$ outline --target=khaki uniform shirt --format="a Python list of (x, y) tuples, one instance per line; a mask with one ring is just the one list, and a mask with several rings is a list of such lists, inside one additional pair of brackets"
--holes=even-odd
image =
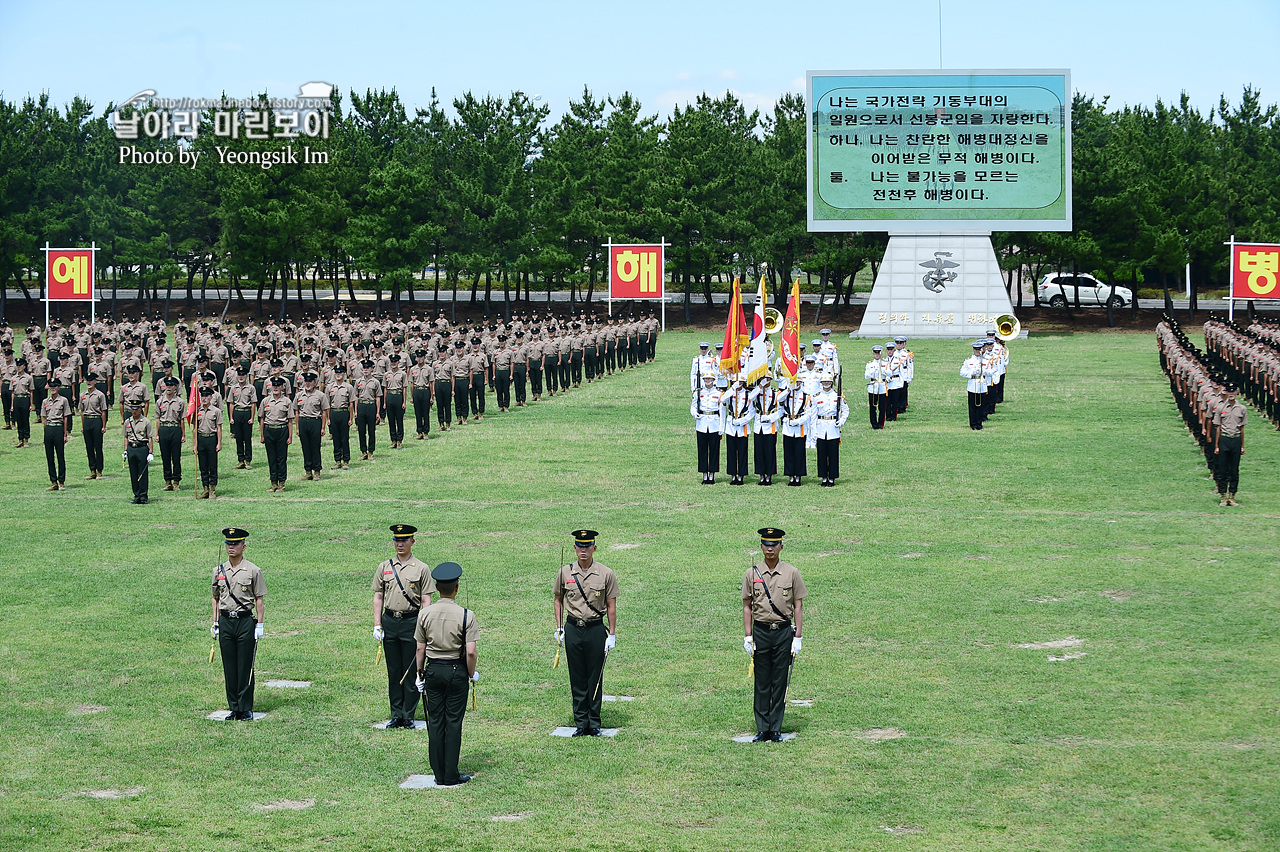
[(218, 596), (218, 609), (231, 612), (247, 611), (253, 608), (256, 597), (265, 597), (266, 591), (261, 569), (243, 558), (237, 567), (232, 568), (229, 561), (225, 561), (215, 568), (212, 577), (212, 593)]
[(408, 374), (402, 369), (398, 368), (386, 374), (384, 384), (384, 388), (387, 393), (394, 393), (403, 394), (408, 384)]
[[(753, 621), (772, 623), (792, 620), (794, 613), (794, 602), (803, 599), (807, 592), (798, 570), (793, 566), (780, 560), (772, 571), (762, 562), (746, 572), (742, 586), (742, 601), (751, 604)], [(783, 615), (774, 612), (774, 605)], [(771, 596), (773, 606), (769, 605)]]
[(100, 417), (107, 411), (107, 403), (105, 394), (102, 391), (95, 389), (87, 391), (82, 396), (80, 401), (81, 405), (82, 414), (86, 416), (96, 416)]
[(252, 383), (246, 382), (244, 384), (234, 385), (229, 389), (230, 399), (230, 404), (235, 408), (255, 407), (258, 401), (256, 389)]
[(496, 349), (492, 356), (492, 362), (495, 369), (505, 370), (509, 370), (512, 364), (513, 358), (513, 352), (508, 348)]
[(329, 394), (330, 400), (331, 410), (336, 409), (341, 410), (348, 409), (354, 397), (354, 387), (345, 378), (341, 378), (332, 388)]
[(269, 397), (263, 400), (260, 405), (260, 416), (264, 421), (266, 426), (285, 426), (294, 418), (295, 410), (293, 401), (282, 394), (279, 398)]
[(178, 395), (171, 398), (162, 397), (157, 401), (156, 410), (159, 425), (170, 426), (180, 426), (185, 417), (188, 403)]
[[(435, 590), (435, 585), (430, 575), (430, 568), (415, 556), (402, 563), (397, 559), (383, 561), (378, 567), (372, 580), (372, 592), (383, 594), (383, 607), (397, 612), (403, 612), (420, 608), (423, 600), (428, 599)], [(400, 582), (395, 581), (398, 572)], [(405, 589), (401, 592), (401, 584)]]
[(41, 414), (47, 426), (62, 426), (65, 419), (72, 416), (72, 410), (70, 402), (64, 397), (59, 394), (45, 399), (41, 407)]
[(427, 364), (420, 366), (416, 364), (410, 368), (409, 373), (411, 383), (414, 388), (430, 388), (435, 377), (435, 372), (431, 365)]
[(152, 421), (145, 416), (135, 420), (131, 415), (124, 420), (122, 434), (130, 444), (140, 443), (145, 444), (156, 435)]
[(1228, 437), (1235, 437), (1240, 435), (1243, 427), (1247, 422), (1248, 417), (1247, 408), (1237, 400), (1234, 406), (1230, 407), (1223, 406), (1214, 413), (1213, 424), (1221, 429), (1221, 435)]
[(123, 387), (121, 393), (121, 398), (127, 409), (134, 402), (145, 402), (149, 401), (153, 398), (150, 388), (145, 384), (141, 382), (132, 382)]
[(376, 403), (381, 393), (381, 383), (375, 378), (370, 377), (359, 381), (355, 385), (356, 389), (357, 399), (359, 403)]
[(317, 389), (309, 393), (305, 391), (300, 392), (297, 399), (297, 415), (304, 418), (321, 418), (324, 412), (330, 410), (331, 405), (329, 395)]
[(450, 374), (453, 379), (470, 379), (470, 374), (471, 360), (469, 355), (455, 355), (452, 359), (452, 367)]
[(582, 569), (576, 561), (561, 568), (556, 579), (553, 593), (555, 597), (563, 597), (565, 612), (569, 618), (587, 620), (598, 618), (607, 614), (607, 601), (615, 599), (618, 595), (618, 586), (615, 573), (605, 565), (594, 560), (586, 570)]
[(443, 598), (419, 612), (415, 632), (415, 640), (426, 645), (425, 656), (430, 659), (464, 659), (466, 643), (477, 642), (479, 632), (475, 614), (458, 605), (454, 599)]
[(34, 392), (34, 380), (30, 373), (14, 374), (10, 380), (11, 384), (11, 392), (14, 397), (31, 396)]
[(216, 434), (217, 430), (222, 426), (223, 418), (221, 407), (212, 403), (202, 407), (196, 411), (196, 423), (197, 433), (207, 435)]

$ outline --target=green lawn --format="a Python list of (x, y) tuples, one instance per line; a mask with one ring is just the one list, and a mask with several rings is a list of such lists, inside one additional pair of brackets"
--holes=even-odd
[[(1278, 436), (1252, 411), (1238, 509), (1219, 509), (1200, 454), (1179, 421), (1148, 334), (1042, 336), (1014, 342), (1006, 403), (981, 434), (968, 430), (960, 367), (966, 342), (913, 340), (918, 372), (905, 420), (871, 433), (859, 383), (845, 386), (852, 406), (837, 489), (699, 485), (685, 378), (699, 333), (664, 335), (657, 364), (392, 452), (316, 483), (301, 481), (301, 452), (294, 446), (289, 492), (268, 495), (264, 454), (251, 472), (236, 471), (229, 438), (216, 502), (162, 493), (157, 460), (149, 506), (135, 506), (108, 444), (108, 481), (85, 483), (83, 445), (73, 437), (68, 492), (47, 494), (42, 449), (14, 450), (11, 431), (0, 450), (0, 490), (9, 498), (0, 532), (0, 848), (7, 850), (720, 849), (1274, 849), (1280, 846)], [(461, 768), (476, 780), (456, 790), (401, 791), (406, 775), (429, 772), (425, 732), (371, 730), (387, 714), (385, 673), (375, 668), (369, 584), (375, 565), (390, 553), (388, 524), (418, 525), (417, 556), (432, 564), (453, 559), (466, 568), (461, 596), (481, 619), (479, 709), (466, 715)], [(548, 732), (571, 718), (566, 668), (553, 669), (551, 583), (569, 531), (584, 525), (601, 531), (598, 558), (619, 573), (619, 643), (606, 672), (605, 691), (637, 700), (605, 705), (604, 724), (623, 728), (615, 740), (552, 739)], [(791, 695), (814, 703), (786, 713), (794, 743), (740, 746), (729, 737), (753, 730), (738, 588), (763, 524), (789, 531), (784, 558), (801, 568), (811, 595)], [(314, 680), (310, 690), (258, 689), (257, 709), (271, 715), (252, 726), (204, 721), (224, 701), (219, 664), (208, 665), (209, 577), (227, 524), (251, 530), (247, 557), (263, 567), (269, 592), (257, 677)], [(857, 373), (863, 342), (845, 341), (840, 348)], [(134, 794), (114, 801), (76, 795), (105, 788)], [(1072, 638), (1082, 643), (1048, 650), (1017, 647)], [(286, 800), (311, 806), (262, 810)]]

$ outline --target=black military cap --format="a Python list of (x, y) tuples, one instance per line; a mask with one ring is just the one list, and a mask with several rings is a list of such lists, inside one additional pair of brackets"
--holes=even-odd
[(176, 387), (179, 385), (179, 381), (176, 377), (170, 376), (165, 378), (163, 382), (166, 387)]
[(47, 387), (58, 387), (62, 384), (60, 379), (55, 376), (50, 378), (47, 382)]
[(460, 577), (462, 573), (462, 568), (458, 563), (452, 562), (444, 562), (434, 568), (431, 573), (433, 581), (447, 583), (456, 582)]
[(575, 530), (571, 534), (575, 538), (574, 545), (580, 547), (589, 547), (595, 544), (596, 539), (599, 535), (597, 531), (586, 529)]
[(395, 524), (390, 526), (390, 530), (393, 535), (393, 539), (402, 540), (412, 538), (417, 529), (415, 526), (404, 524)]
[(271, 385), (276, 386), (283, 387), (285, 383), (285, 379), (280, 376), (276, 376), (271, 378)]
[(370, 359), (365, 358), (361, 363), (361, 366), (367, 369), (374, 367), (374, 362)]
[(136, 373), (140, 374), (142, 371), (140, 366), (136, 364), (131, 364), (128, 369), (128, 373)]
[(318, 375), (314, 372), (307, 372), (303, 374), (303, 380), (307, 382), (314, 382), (318, 380)]
[(401, 356), (397, 353), (393, 353), (388, 360), (391, 362), (398, 362), (401, 360)]
[(265, 345), (257, 345), (257, 352), (269, 352), (269, 347)]
[(245, 366), (241, 365), (236, 368), (237, 375), (247, 375), (249, 371)]
[(283, 367), (283, 363), (282, 359), (275, 358), (277, 359), (271, 359), (270, 364), (271, 368)]
[(767, 527), (758, 530), (762, 543), (771, 544), (777, 544), (781, 542), (785, 535), (785, 531), (777, 528)]
[(164, 359), (161, 363), (161, 367), (168, 368), (174, 366), (174, 362), (170, 359)]
[(425, 350), (421, 349), (415, 350), (414, 357), (417, 358), (424, 358), (427, 354)]
[(200, 354), (197, 359), (198, 363), (206, 363), (210, 361), (208, 355)]
[(521, 338), (525, 335), (523, 331), (517, 331), (515, 335), (516, 338)]
[(507, 336), (502, 334), (501, 333), (498, 337), (499, 342), (503, 342), (507, 340)]
[(248, 537), (249, 533), (244, 529), (233, 527), (223, 528), (222, 533), (227, 544), (237, 544), (242, 542)]
[(211, 396), (213, 392), (212, 388), (204, 387), (200, 387), (197, 392), (202, 396)]
[(472, 337), (470, 342), (474, 345), (479, 345), (483, 341), (478, 337)]
[(1236, 385), (1228, 383), (1224, 388), (1225, 391), (1232, 394), (1237, 393), (1238, 389)]
[(99, 379), (98, 374), (90, 372), (86, 377), (86, 382), (97, 382)]
[(69, 353), (64, 352), (60, 352), (58, 357), (60, 358), (58, 359), (68, 359), (69, 357)]
[(335, 372), (340, 373), (344, 373), (348, 370), (345, 365), (341, 363), (334, 366)]
[(458, 349), (465, 348), (465, 343), (461, 340), (457, 340), (454, 345)]

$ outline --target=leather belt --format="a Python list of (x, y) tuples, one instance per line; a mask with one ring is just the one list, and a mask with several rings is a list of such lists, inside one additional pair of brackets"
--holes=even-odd
[(128, 444), (129, 448), (141, 448), (147, 446), (147, 442), (131, 442)]
[(220, 610), (220, 615), (232, 619), (237, 619), (251, 616), (255, 613), (251, 610), (235, 611)]
[(323, 418), (319, 416), (300, 415), (300, 419), (315, 420), (320, 420)]
[(442, 659), (430, 658), (426, 658), (426, 665), (445, 665), (456, 666), (463, 662), (457, 658), (446, 658)]
[(816, 419), (821, 420), (833, 421), (838, 419), (838, 416), (831, 416), (819, 415)]
[(568, 621), (579, 628), (584, 628), (599, 625), (603, 623), (602, 617), (598, 617), (590, 619), (569, 618)]
[(416, 618), (420, 610), (416, 609), (405, 611), (397, 611), (384, 608), (383, 615), (398, 619), (412, 618)]
[(775, 622), (771, 622), (753, 621), (754, 628), (771, 631), (780, 630), (791, 626), (790, 621)]

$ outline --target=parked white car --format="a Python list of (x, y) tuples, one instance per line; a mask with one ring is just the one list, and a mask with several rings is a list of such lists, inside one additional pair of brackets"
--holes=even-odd
[(1078, 303), (1082, 306), (1105, 306), (1110, 302), (1113, 308), (1122, 308), (1132, 303), (1133, 294), (1130, 289), (1123, 287), (1113, 287), (1086, 273), (1073, 274), (1069, 273), (1050, 273), (1043, 277), (1037, 287), (1038, 296), (1040, 301), (1056, 308), (1077, 305), (1076, 299), (1078, 290)]

